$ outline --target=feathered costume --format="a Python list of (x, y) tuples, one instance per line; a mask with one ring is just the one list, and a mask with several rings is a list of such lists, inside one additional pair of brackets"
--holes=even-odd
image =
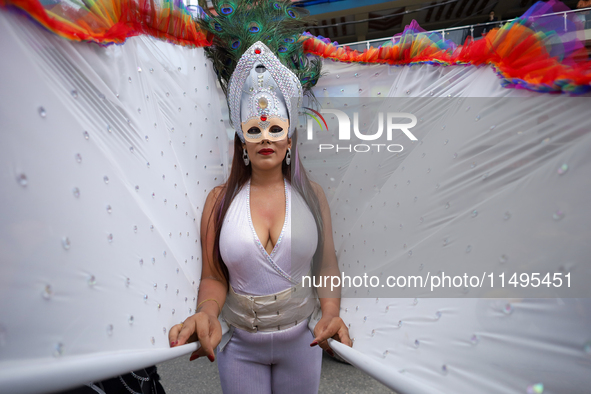
[[(38, 392), (110, 376), (185, 354), (187, 349), (168, 349), (167, 328), (194, 310), (199, 262), (194, 222), (206, 192), (219, 183), (227, 165), (225, 131), (215, 110), (218, 94), (201, 88), (215, 80), (201, 51), (189, 51), (152, 40), (131, 40), (123, 50), (65, 43), (15, 17), (11, 22), (7, 11), (2, 18), (3, 39), (12, 59), (4, 58), (5, 92), (0, 119), (5, 175), (16, 172), (3, 189), (4, 288), (6, 302), (2, 305), (0, 386), (11, 392)], [(566, 123), (554, 124), (539, 106), (530, 113), (517, 113), (500, 123), (501, 111), (478, 113), (476, 127), (485, 133), (436, 127), (401, 161), (383, 160), (364, 166), (357, 159), (345, 168), (309, 162), (329, 193), (343, 183), (331, 202), (339, 260), (360, 272), (362, 268), (351, 249), (370, 258), (376, 245), (388, 250), (384, 265), (394, 252), (407, 268), (414, 261), (433, 269), (440, 259), (475, 258), (487, 267), (531, 261), (530, 253), (554, 262), (553, 272), (566, 272), (575, 266), (584, 279), (586, 207), (589, 135), (583, 106), (568, 107), (568, 102), (554, 108), (571, 116)], [(289, 27), (304, 16), (284, 3), (256, 2), (269, 11), (235, 25), (244, 4), (221, 8), (199, 21), (178, 1), (119, 0), (51, 1), (0, 0), (0, 5), (23, 13), (63, 38), (102, 45), (123, 44), (127, 37), (147, 34), (185, 47), (207, 47), (227, 94), (231, 89), (231, 76), (246, 51), (266, 48), (302, 82), (304, 91), (316, 81), (320, 71), (312, 55), (341, 62), (405, 65), (425, 63), (440, 65), (493, 65), (505, 87), (553, 93), (581, 94), (590, 91), (590, 64), (579, 41), (563, 35), (565, 21), (569, 32), (581, 21), (572, 13), (535, 20), (536, 15), (563, 10), (554, 0), (536, 3), (524, 16), (460, 47), (411, 23), (391, 44), (358, 52), (320, 37), (288, 33), (279, 25), (274, 39), (270, 32), (275, 18)], [(589, 336), (589, 302), (575, 299), (493, 300), (386, 299), (343, 299), (342, 315), (356, 341), (353, 349), (346, 348), (366, 371), (401, 393), (458, 392), (581, 392), (588, 386)], [(432, 81), (415, 81), (418, 91), (423, 93), (439, 82), (456, 88), (457, 79), (422, 66)], [(379, 219), (407, 236), (397, 244), (384, 236)], [(493, 243), (494, 232), (478, 222), (488, 217), (493, 228), (507, 234), (506, 241)], [(372, 92), (362, 80), (349, 76), (356, 91)], [(443, 224), (451, 235), (439, 238), (428, 232)], [(383, 70), (389, 67), (355, 65), (352, 72)], [(353, 189), (365, 206), (352, 213)], [(47, 323), (41, 336), (33, 332), (39, 317)], [(369, 238), (353, 248), (351, 234)], [(523, 132), (521, 119), (531, 115), (532, 122)], [(429, 390), (417, 391), (415, 383), (430, 384)], [(392, 83), (392, 76), (382, 71), (380, 79)], [(330, 89), (337, 79), (319, 81)], [(101, 220), (119, 217), (118, 226)], [(402, 209), (388, 199), (398, 195)], [(498, 82), (483, 75), (483, 85)], [(101, 200), (113, 205), (105, 214)], [(483, 202), (493, 189), (500, 192)], [(474, 71), (470, 83), (482, 77)]]
[[(221, 314), (230, 328), (224, 335), (218, 348), (218, 364), (222, 388), (225, 393), (264, 393), (317, 392), (320, 380), (322, 350), (308, 346), (315, 339), (314, 330), (321, 312), (313, 287), (301, 287), (302, 277), (312, 272), (312, 262), (318, 243), (317, 223), (311, 209), (292, 184), (285, 180), (286, 213), (284, 227), (270, 255), (262, 246), (250, 221), (250, 181), (235, 195), (226, 192), (224, 199), (231, 202), (227, 211), (219, 216), (223, 224), (219, 237), (220, 254), (229, 272), (229, 290)], [(217, 15), (205, 14), (199, 21), (202, 28), (214, 35), (212, 45), (206, 49), (207, 56), (212, 60), (219, 82), (226, 96), (232, 125), (241, 141), (260, 142), (265, 132), (267, 141), (284, 141), (293, 136), (304, 93), (318, 81), (321, 64), (319, 60), (309, 61), (304, 52), (300, 38), (304, 26), (299, 11), (287, 1), (254, 0), (241, 2), (213, 1)], [(300, 218), (308, 218), (296, 232), (296, 220), (290, 219), (296, 212)], [(271, 135), (272, 123), (280, 130)], [(309, 238), (303, 242), (301, 234), (309, 234)], [(233, 165), (242, 165), (237, 159)], [(299, 236), (292, 238), (292, 231)]]

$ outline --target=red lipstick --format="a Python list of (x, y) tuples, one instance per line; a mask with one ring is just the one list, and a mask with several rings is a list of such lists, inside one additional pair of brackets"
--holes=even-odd
[(265, 155), (269, 155), (275, 152), (273, 151), (275, 150), (269, 149), (265, 148), (267, 149), (260, 149), (258, 153)]

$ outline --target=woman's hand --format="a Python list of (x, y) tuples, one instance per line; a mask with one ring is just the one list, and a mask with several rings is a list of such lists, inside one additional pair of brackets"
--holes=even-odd
[(169, 341), (171, 347), (181, 346), (187, 343), (199, 341), (201, 345), (199, 349), (191, 354), (190, 361), (206, 355), (212, 363), (215, 359), (214, 349), (221, 342), (222, 332), (218, 317), (223, 307), (228, 289), (228, 284), (225, 278), (221, 273), (214, 262), (215, 228), (215, 206), (221, 195), (222, 187), (216, 187), (209, 193), (204, 206), (201, 221), (201, 239), (203, 263), (195, 314), (187, 318), (183, 323), (173, 326), (169, 331)]
[(186, 319), (182, 324), (178, 324), (172, 327), (169, 331), (169, 338), (170, 346), (174, 347), (197, 341), (202, 345), (199, 349), (191, 354), (190, 362), (202, 356), (207, 356), (212, 363), (215, 359), (214, 350), (221, 341), (222, 335), (222, 331), (221, 326), (217, 318), (213, 315), (201, 311)]
[(327, 338), (332, 338), (350, 347), (353, 345), (349, 335), (348, 329), (341, 317), (323, 316), (319, 321), (314, 329), (315, 340), (309, 345), (312, 346), (318, 345), (333, 357), (334, 357), (334, 353), (328, 344)]

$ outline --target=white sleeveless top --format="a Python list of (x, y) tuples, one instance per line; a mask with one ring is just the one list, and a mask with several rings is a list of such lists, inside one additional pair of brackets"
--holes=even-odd
[[(309, 274), (313, 256), (317, 246), (318, 236), (315, 220), (311, 212), (302, 197), (297, 193), (291, 193), (291, 186), (288, 181), (284, 179), (286, 200), (286, 210), (283, 228), (273, 251), (269, 254), (259, 240), (252, 223), (250, 207), (250, 180), (245, 184), (235, 197), (225, 216), (221, 231), (219, 244), (221, 256), (229, 271), (230, 284), (237, 294), (246, 294), (255, 296), (273, 294), (289, 288), (302, 281), (302, 276)], [(296, 220), (292, 220), (295, 214)]]

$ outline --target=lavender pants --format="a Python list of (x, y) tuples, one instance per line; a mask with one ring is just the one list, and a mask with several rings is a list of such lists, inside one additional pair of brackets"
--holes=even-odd
[(262, 332), (252, 333), (236, 328), (232, 337), (223, 350), (217, 353), (217, 360), (222, 389), (224, 394), (257, 394), (318, 393), (322, 360), (322, 349), (317, 346), (310, 347), (313, 337), (308, 327), (307, 319), (295, 326), (278, 332)]

